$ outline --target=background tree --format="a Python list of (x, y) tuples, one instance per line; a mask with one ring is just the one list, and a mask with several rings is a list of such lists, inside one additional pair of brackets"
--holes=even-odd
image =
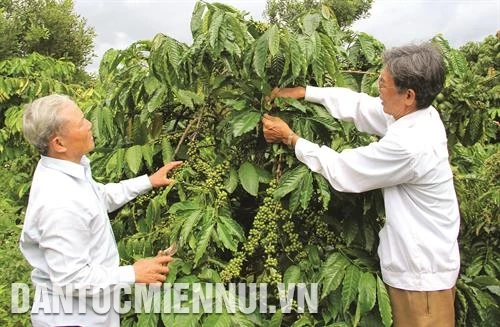
[(351, 25), (354, 21), (367, 16), (372, 4), (373, 0), (352, 0), (348, 1), (344, 0), (326, 0), (322, 1), (314, 0), (268, 0), (266, 4), (265, 15), (271, 24), (293, 24), (294, 18), (298, 15), (303, 13), (308, 10), (321, 8), (322, 4), (331, 9), (336, 16), (339, 26), (344, 27)]
[(0, 0), (0, 61), (15, 56), (23, 56), (36, 52), (58, 59), (64, 58), (74, 63), (76, 67), (82, 68), (89, 64), (93, 55), (93, 40), (95, 36), (94, 28), (86, 26), (86, 20), (74, 12), (73, 0)]

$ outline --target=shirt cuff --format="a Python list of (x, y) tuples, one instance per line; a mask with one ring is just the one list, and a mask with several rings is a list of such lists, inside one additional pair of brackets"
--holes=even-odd
[(141, 176), (127, 180), (126, 179), (127, 187), (128, 187), (136, 193), (139, 194), (143, 194), (148, 191), (152, 189), (152, 185), (148, 175), (147, 176), (146, 174)]
[(117, 282), (117, 284), (121, 283), (125, 283), (131, 285), (135, 283), (135, 271), (132, 265), (128, 265), (126, 266), (121, 266), (117, 268), (116, 272), (115, 279)]
[(315, 145), (315, 144), (307, 140), (302, 138), (298, 138), (296, 142), (294, 150), (295, 150), (295, 154), (298, 160), (306, 164), (305, 159), (306, 154), (311, 147), (311, 145)]
[(318, 103), (322, 101), (324, 97), (323, 98), (322, 89), (323, 88), (311, 86), (306, 86), (305, 98), (304, 99), (309, 102)]

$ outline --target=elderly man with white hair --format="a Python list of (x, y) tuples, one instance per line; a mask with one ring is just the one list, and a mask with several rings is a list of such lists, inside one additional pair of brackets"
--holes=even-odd
[[(51, 95), (36, 100), (27, 106), (23, 118), (23, 129), (25, 137), (40, 152), (41, 157), (34, 173), (24, 225), (20, 240), (20, 248), (27, 260), (33, 267), (32, 280), (37, 289), (46, 290), (45, 294), (35, 294), (31, 316), (33, 326), (119, 326), (119, 315), (112, 305), (103, 312), (96, 312), (92, 304), (93, 297), (102, 300), (107, 296), (112, 300), (115, 295), (112, 291), (117, 285), (139, 283), (151, 284), (164, 282), (169, 270), (167, 265), (172, 259), (169, 255), (163, 255), (139, 260), (132, 265), (120, 267), (118, 252), (108, 213), (119, 208), (129, 201), (153, 188), (169, 185), (174, 181), (166, 177), (169, 171), (179, 166), (181, 162), (170, 162), (149, 177), (145, 175), (115, 183), (103, 185), (93, 179), (87, 154), (94, 149), (92, 126), (75, 102), (63, 95)], [(69, 289), (72, 304), (68, 311), (64, 306), (55, 311), (43, 301), (48, 299), (52, 302), (65, 300)]]

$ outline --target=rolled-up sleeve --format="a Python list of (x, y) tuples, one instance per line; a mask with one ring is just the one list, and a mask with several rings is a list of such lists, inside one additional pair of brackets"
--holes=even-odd
[(384, 113), (380, 99), (363, 93), (358, 93), (346, 88), (334, 87), (318, 87), (306, 86), (305, 100), (323, 105), (333, 117), (344, 121), (353, 122), (359, 131), (382, 136), (386, 133), (389, 123), (393, 121), (392, 117)]
[(139, 195), (143, 194), (151, 189), (152, 187), (151, 183), (147, 175), (142, 175), (142, 176), (121, 181), (119, 183), (97, 184), (103, 196), (108, 213), (116, 210)]
[(413, 160), (411, 155), (395, 142), (388, 141), (383, 139), (368, 146), (345, 150), (340, 153), (328, 147), (318, 145), (301, 138), (296, 142), (295, 153), (298, 159), (305, 164), (313, 171), (322, 174), (336, 190), (343, 192), (350, 192), (357, 193), (379, 188), (392, 186), (410, 181), (414, 175)]

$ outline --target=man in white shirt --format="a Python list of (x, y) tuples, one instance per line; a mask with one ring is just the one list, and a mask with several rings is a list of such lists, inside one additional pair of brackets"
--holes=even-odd
[(447, 140), (444, 127), (437, 111), (430, 104), (441, 90), (445, 79), (444, 59), (431, 44), (403, 46), (384, 52), (384, 67), (378, 79), (380, 96), (376, 98), (344, 88), (295, 87), (273, 90), (272, 97), (289, 97), (323, 104), (333, 117), (354, 123), (358, 130), (381, 136), (380, 140), (367, 146), (346, 150), (340, 153), (330, 148), (312, 143), (296, 135), (284, 121), (277, 117), (265, 115), (262, 121), (265, 139), (269, 142), (281, 142), (294, 147), (297, 158), (315, 172), (322, 174), (336, 190), (346, 192), (362, 192), (379, 188), (383, 191), (386, 214), (386, 222), (379, 234), (380, 242), (378, 250), (384, 282), (388, 285), (395, 326), (454, 326), (454, 287), (459, 272), (460, 262), (457, 239), (460, 218), (451, 169), (448, 161)]
[[(119, 326), (119, 315), (114, 309), (120, 307), (114, 291), (118, 285), (163, 283), (169, 270), (167, 264), (173, 259), (165, 254), (140, 260), (129, 266), (119, 266), (119, 255), (110, 222), (107, 214), (154, 187), (170, 185), (174, 181), (166, 177), (167, 173), (181, 164), (181, 162), (170, 162), (150, 176), (143, 176), (105, 185), (95, 182), (92, 177), (89, 161), (86, 156), (95, 147), (91, 129), (92, 125), (75, 103), (64, 95), (50, 95), (36, 100), (27, 106), (23, 118), (23, 129), (25, 138), (40, 151), (41, 157), (34, 174), (20, 244), (21, 251), (33, 268), (32, 281), (40, 293), (35, 294), (31, 315), (33, 326)], [(52, 304), (67, 298), (68, 292), (72, 304), (67, 308), (48, 306), (47, 299)], [(107, 300), (114, 301), (96, 311), (95, 305)], [(94, 297), (102, 301), (92, 301)]]

